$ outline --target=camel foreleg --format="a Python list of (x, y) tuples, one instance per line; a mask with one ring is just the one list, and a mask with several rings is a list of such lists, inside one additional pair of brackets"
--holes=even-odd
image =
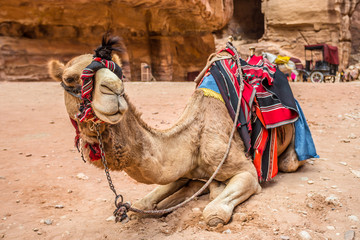
[[(169, 196), (173, 194), (179, 190), (181, 188), (188, 183), (189, 179), (180, 179), (176, 181), (165, 185), (161, 185), (157, 187), (143, 198), (135, 202), (132, 206), (132, 207), (137, 208), (143, 210), (151, 210), (157, 208), (157, 204)], [(138, 214), (133, 212), (129, 214), (131, 218), (135, 218), (139, 215)]]
[(209, 226), (217, 226), (219, 223), (224, 224), (228, 223), (232, 215), (234, 208), (239, 204), (247, 199), (252, 195), (257, 192), (261, 190), (257, 177), (248, 172), (243, 172), (236, 175), (230, 179), (225, 188), (216, 198), (207, 205), (203, 212), (204, 219)]

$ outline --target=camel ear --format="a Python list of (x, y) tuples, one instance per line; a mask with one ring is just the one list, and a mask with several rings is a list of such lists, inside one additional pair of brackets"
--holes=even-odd
[(50, 60), (48, 63), (48, 71), (50, 75), (50, 77), (56, 81), (62, 81), (62, 76), (64, 68), (64, 64), (57, 60)]
[(120, 58), (117, 54), (114, 54), (112, 55), (112, 59), (118, 66), (122, 67), (121, 59)]

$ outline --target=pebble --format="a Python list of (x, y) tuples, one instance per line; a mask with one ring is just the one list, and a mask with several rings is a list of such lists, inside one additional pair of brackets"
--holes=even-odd
[(321, 177), (321, 179), (325, 181), (330, 180), (330, 178), (326, 177)]
[(57, 209), (61, 209), (64, 208), (64, 205), (55, 205), (54, 207)]
[(290, 240), (290, 237), (289, 236), (281, 235), (280, 238), (282, 240)]
[(114, 217), (113, 215), (109, 217), (105, 220), (108, 222), (113, 221), (111, 222), (115, 222), (115, 215)]
[(46, 225), (52, 225), (53, 221), (50, 219), (45, 219), (44, 222)]
[(51, 124), (52, 124), (56, 123), (53, 121), (48, 122)]
[(342, 165), (347, 166), (347, 163), (345, 162), (338, 162)]
[(331, 188), (336, 189), (337, 187), (338, 186), (335, 185), (331, 186)]
[(356, 139), (357, 137), (354, 133), (350, 133), (352, 134), (348, 135), (348, 138), (351, 139)]
[(67, 192), (70, 193), (72, 193), (74, 191), (70, 189), (69, 188)]
[(333, 226), (327, 226), (327, 229), (330, 230), (335, 230), (335, 227)]
[(340, 205), (340, 203), (338, 199), (339, 198), (334, 195), (331, 195), (325, 199), (325, 202), (328, 204), (333, 204), (335, 206)]
[(314, 165), (314, 161), (313, 160), (308, 160), (307, 163), (311, 164), (309, 165)]
[(344, 240), (354, 240), (355, 238), (355, 232), (353, 230), (349, 230), (345, 232), (344, 236)]
[(307, 206), (308, 207), (312, 209), (313, 209), (313, 204), (312, 203), (308, 203)]
[(359, 222), (359, 218), (358, 217), (354, 215), (351, 215), (347, 218), (350, 218), (348, 219), (355, 222)]
[(7, 179), (3, 176), (0, 176), (0, 179)]
[(35, 232), (39, 231), (39, 229), (37, 228), (33, 228), (34, 233)]
[(231, 234), (233, 232), (229, 229), (226, 230), (221, 233), (226, 234)]
[(314, 181), (310, 180), (306, 182), (311, 185), (312, 184), (314, 184)]
[(192, 212), (195, 213), (201, 213), (201, 212), (200, 208), (196, 207), (192, 209)]
[(16, 200), (16, 203), (20, 203), (20, 200)]
[(42, 235), (42, 232), (38, 231), (37, 233), (38, 235)]
[(360, 171), (355, 170), (351, 170), (351, 171), (356, 177), (360, 178)]
[(340, 142), (345, 143), (350, 143), (350, 140), (346, 139), (342, 139), (341, 141), (340, 139)]
[(25, 157), (31, 157), (33, 155), (31, 154), (26, 154)]
[(75, 176), (79, 179), (83, 180), (87, 180), (90, 178), (83, 173), (79, 173)]
[(300, 238), (304, 240), (311, 240), (312, 239), (310, 234), (306, 231), (301, 231), (299, 234)]

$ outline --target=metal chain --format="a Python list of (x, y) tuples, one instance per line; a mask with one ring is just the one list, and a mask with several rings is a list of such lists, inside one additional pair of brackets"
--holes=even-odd
[(108, 182), (110, 189), (112, 190), (116, 197), (118, 197), (117, 193), (113, 184), (112, 181), (109, 171), (109, 170), (106, 159), (105, 158), (104, 147), (100, 132), (99, 128), (99, 124), (97, 123), (96, 125), (94, 122), (94, 127), (96, 131), (97, 135), (97, 139), (99, 143), (101, 158), (102, 163), (104, 167), (104, 169)]
[[(194, 195), (187, 199), (183, 202), (175, 206), (166, 209), (158, 210), (143, 210), (131, 207), (130, 203), (123, 203), (123, 197), (121, 194), (117, 194), (110, 175), (105, 156), (104, 150), (104, 146), (102, 141), (100, 132), (99, 128), (100, 124), (98, 123), (94, 123), (94, 127), (96, 131), (99, 143), (101, 155), (101, 160), (104, 166), (105, 172), (109, 185), (110, 189), (114, 192), (115, 196), (115, 204), (116, 208), (114, 212), (115, 222), (121, 221), (128, 218), (127, 213), (129, 211), (131, 211), (143, 214), (163, 215), (164, 214), (169, 213), (183, 206), (194, 199), (198, 196), (208, 187), (219, 171), (221, 167), (227, 158), (231, 147), (231, 143), (237, 126), (237, 120), (239, 116), (240, 110), (243, 87), (243, 78), (242, 74), (240, 61), (238, 53), (235, 47), (231, 43), (227, 43), (227, 47), (229, 47), (235, 54), (236, 59), (235, 60), (238, 67), (237, 72), (240, 81), (240, 85), (239, 100), (237, 106), (236, 115), (234, 121), (233, 127), (230, 135), (228, 144), (222, 160), (211, 177), (208, 180)], [(118, 202), (119, 198), (122, 199)]]

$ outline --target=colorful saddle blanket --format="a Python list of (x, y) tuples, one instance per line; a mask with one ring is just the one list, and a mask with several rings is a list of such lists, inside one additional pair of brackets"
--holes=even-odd
[[(257, 170), (260, 182), (271, 180), (277, 173), (277, 156), (276, 127), (295, 122), (299, 116), (295, 100), (285, 75), (266, 59), (259, 56), (254, 56), (246, 61), (240, 59), (243, 77), (244, 77), (244, 88), (241, 103), (241, 111), (238, 119), (236, 119), (238, 126), (238, 131), (244, 143), (247, 152), (250, 152), (253, 157), (254, 164)], [(198, 88), (203, 89), (205, 95), (211, 95), (219, 99), (220, 94), (226, 106), (232, 119), (235, 120), (236, 110), (239, 99), (238, 98), (240, 89), (239, 85), (240, 77), (236, 76), (237, 68), (237, 64), (232, 58), (216, 61), (211, 65), (200, 83)], [(227, 48), (221, 51), (226, 51), (235, 57), (231, 49)]]

